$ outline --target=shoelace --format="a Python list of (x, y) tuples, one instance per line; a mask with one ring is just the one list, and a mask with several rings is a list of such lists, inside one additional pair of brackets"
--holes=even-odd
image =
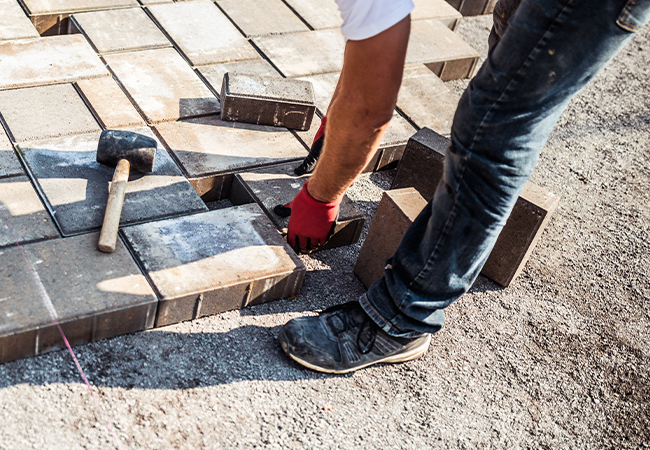
[[(370, 352), (374, 345), (375, 340), (378, 327), (365, 313), (362, 313), (363, 319), (359, 325), (353, 318), (352, 311), (359, 307), (357, 302), (349, 302), (344, 304), (334, 306), (322, 311), (321, 314), (327, 314), (334, 313), (333, 316), (337, 318), (342, 323), (342, 328), (332, 321), (333, 317), (327, 318), (327, 323), (337, 337), (344, 332), (358, 327), (359, 329), (356, 335), (356, 344), (358, 349), (362, 354), (366, 354)], [(367, 328), (370, 338), (364, 346), (361, 341), (361, 336)]]

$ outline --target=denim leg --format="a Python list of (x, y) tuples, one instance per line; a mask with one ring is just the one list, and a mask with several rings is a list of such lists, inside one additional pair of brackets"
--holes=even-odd
[(371, 286), (367, 294), (361, 297), (360, 304), (373, 320), (392, 336), (412, 336), (439, 331), (444, 322), (444, 309), (468, 290), (484, 265), (498, 236), (535, 165), (540, 151), (563, 110), (576, 92), (595, 76), (632, 36), (632, 32), (620, 23), (621, 14), (631, 7), (633, 11), (624, 18), (634, 20), (637, 27), (647, 20), (650, 2), (646, 0), (523, 0), (501, 40), (491, 48), (487, 59), (462, 96), (453, 123), (450, 148), (446, 152), (443, 178), (433, 198), (407, 231), (393, 257), (386, 262), (384, 277)]

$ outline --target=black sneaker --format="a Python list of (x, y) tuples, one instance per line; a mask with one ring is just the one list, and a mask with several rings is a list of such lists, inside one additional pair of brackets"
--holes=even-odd
[(284, 351), (293, 359), (304, 366), (317, 371), (340, 374), (351, 372), (378, 363), (399, 363), (419, 358), (426, 352), (431, 340), (430, 334), (415, 338), (399, 338), (390, 336), (371, 320), (356, 301), (323, 310), (318, 316), (303, 317), (291, 320), (280, 331), (278, 339)]

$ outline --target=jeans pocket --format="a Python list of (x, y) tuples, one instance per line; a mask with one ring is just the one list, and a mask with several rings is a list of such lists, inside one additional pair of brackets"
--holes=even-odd
[(631, 32), (636, 32), (646, 23), (650, 17), (650, 0), (628, 0), (625, 6), (619, 15), (616, 21), (617, 25), (624, 30)]

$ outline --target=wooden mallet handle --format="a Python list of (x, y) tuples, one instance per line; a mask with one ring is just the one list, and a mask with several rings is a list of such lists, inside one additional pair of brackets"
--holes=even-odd
[(102, 227), (99, 240), (98, 249), (103, 252), (110, 253), (115, 251), (119, 225), (130, 169), (130, 165), (129, 161), (125, 159), (120, 159), (115, 169), (110, 189)]

